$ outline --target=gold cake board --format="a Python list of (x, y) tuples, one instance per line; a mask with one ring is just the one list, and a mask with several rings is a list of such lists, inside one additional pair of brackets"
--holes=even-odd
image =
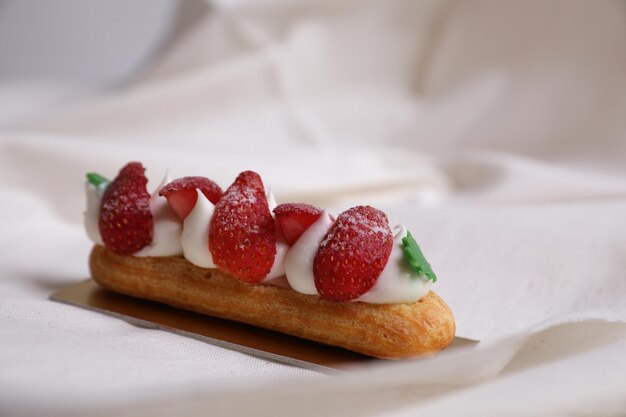
[[(236, 322), (208, 316), (172, 307), (164, 304), (136, 298), (113, 292), (100, 287), (90, 278), (57, 291), (50, 296), (52, 300), (106, 314), (142, 327), (167, 331), (222, 347), (238, 351), (274, 361), (327, 373), (335, 373), (350, 365), (369, 363), (382, 360), (369, 357), (343, 349), (326, 345)], [(454, 344), (461, 342), (457, 337)]]

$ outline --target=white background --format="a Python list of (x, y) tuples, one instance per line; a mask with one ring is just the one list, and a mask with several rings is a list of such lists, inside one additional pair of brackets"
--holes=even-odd
[[(462, 2), (400, 1), (296, 2), (275, 0), (178, 5), (167, 2), (130, 9), (72, 4), (17, 23), (13, 18), (0, 27), (2, 49), (0, 105), (0, 415), (139, 414), (376, 415), (623, 415), (626, 410), (626, 286), (626, 21), (625, 2)], [(339, 210), (360, 203), (375, 204), (413, 231), (440, 278), (434, 288), (455, 310), (459, 335), (482, 340), (477, 346), (444, 352), (435, 359), (394, 363), (355, 371), (355, 377), (331, 378), (157, 331), (138, 328), (108, 317), (47, 301), (49, 293), (86, 277), (89, 245), (81, 226), (84, 172), (95, 170), (111, 177), (128, 160), (143, 160), (153, 187), (168, 167), (172, 176), (207, 175), (226, 187), (244, 168), (257, 170), (281, 201), (306, 201)], [(0, 2), (0, 20), (37, 13), (31, 2)], [(72, 21), (70, 36), (45, 31), (61, 16)], [(37, 50), (41, 44), (77, 52), (73, 59)], [(35, 27), (28, 42), (18, 36), (29, 23)], [(117, 18), (127, 30), (106, 29)]]

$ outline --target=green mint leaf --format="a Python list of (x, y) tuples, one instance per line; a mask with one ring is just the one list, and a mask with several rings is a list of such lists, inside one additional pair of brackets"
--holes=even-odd
[(417, 274), (426, 276), (435, 283), (438, 280), (430, 265), (424, 256), (418, 244), (409, 232), (407, 232), (407, 236), (402, 239), (403, 251), (404, 257), (408, 264), (415, 270)]
[(95, 186), (95, 187), (99, 187), (102, 183), (108, 183), (104, 185), (107, 185), (111, 181), (106, 178), (96, 173), (87, 173), (86, 175), (88, 182)]

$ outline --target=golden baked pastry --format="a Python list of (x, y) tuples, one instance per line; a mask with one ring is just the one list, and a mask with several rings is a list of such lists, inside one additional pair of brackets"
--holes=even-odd
[(164, 303), (173, 306), (213, 316), (245, 323), (326, 344), (337, 346), (374, 357), (393, 359), (432, 355), (448, 346), (453, 340), (455, 332), (455, 322), (452, 312), (443, 300), (431, 291), (417, 302), (398, 304), (371, 304), (360, 302), (341, 302), (329, 301), (314, 295), (301, 294), (291, 289), (268, 285), (246, 284), (216, 269), (208, 269), (197, 267), (181, 257), (140, 257), (117, 255), (100, 245), (95, 245), (91, 253), (89, 263), (92, 277), (103, 287), (132, 296)]

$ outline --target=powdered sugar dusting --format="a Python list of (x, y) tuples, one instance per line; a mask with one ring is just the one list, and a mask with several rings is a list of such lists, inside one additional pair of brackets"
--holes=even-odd
[(276, 253), (276, 244), (275, 225), (265, 195), (263, 184), (259, 175), (249, 170), (240, 174), (215, 206), (215, 211), (209, 227), (209, 247), (215, 263), (221, 270), (228, 272), (244, 281), (253, 283), (258, 282), (270, 272)]
[(147, 181), (142, 164), (138, 162), (130, 162), (120, 170), (119, 174), (107, 188), (103, 194), (98, 225), (103, 242), (107, 248), (120, 255), (127, 255), (135, 253), (152, 242), (153, 234), (153, 220), (150, 208), (150, 196), (146, 189)]
[(369, 206), (358, 206), (341, 213), (320, 244), (314, 260), (314, 272), (316, 289), (321, 297), (327, 299), (335, 301), (345, 301), (355, 299), (369, 290), (375, 283), (386, 264), (392, 249), (393, 241), (393, 236), (388, 224), (387, 216), (381, 211)]
[[(263, 195), (259, 195), (258, 190), (247, 188), (242, 189), (233, 187), (223, 196), (216, 207), (223, 213), (225, 222), (223, 224), (224, 230), (235, 230), (245, 228), (252, 234), (256, 234), (260, 233), (262, 228), (255, 221), (257, 218), (266, 217), (265, 222), (270, 221), (267, 217), (271, 218), (268, 204)], [(252, 214), (249, 211), (259, 212), (263, 212), (261, 216)]]
[[(319, 246), (324, 248), (336, 235), (350, 235), (351, 238), (364, 241), (379, 240), (384, 241), (393, 236), (390, 229), (386, 215), (382, 212), (369, 206), (358, 206), (346, 211), (340, 215), (336, 224), (329, 232)], [(341, 239), (335, 243), (333, 250), (344, 250), (346, 243), (345, 239)]]

